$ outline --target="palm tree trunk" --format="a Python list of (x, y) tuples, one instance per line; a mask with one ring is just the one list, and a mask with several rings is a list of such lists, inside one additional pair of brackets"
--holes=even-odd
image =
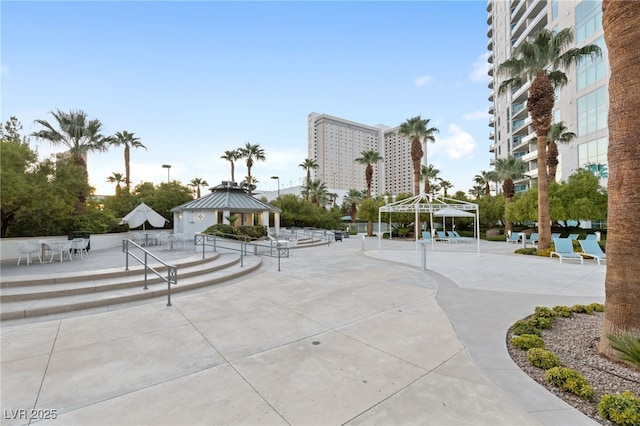
[(130, 189), (130, 149), (128, 145), (126, 145), (124, 149), (125, 171), (125, 185), (128, 192)]
[(558, 161), (558, 150), (557, 145), (554, 141), (548, 142), (547, 151), (547, 156), (548, 178), (549, 182), (556, 182), (556, 176)]
[(609, 167), (608, 202), (607, 270), (605, 280), (606, 301), (603, 327), (598, 348), (600, 355), (615, 359), (616, 353), (609, 345), (607, 335), (629, 335), (640, 338), (640, 253), (637, 249), (637, 237), (630, 227), (640, 222), (640, 210), (638, 206), (640, 195), (640, 121), (636, 119), (640, 106), (640, 53), (636, 43), (640, 38), (640, 7), (634, 2), (604, 0), (603, 5), (603, 23), (605, 40), (607, 45), (611, 72), (609, 83), (609, 111), (608, 115), (609, 135), (608, 158)]

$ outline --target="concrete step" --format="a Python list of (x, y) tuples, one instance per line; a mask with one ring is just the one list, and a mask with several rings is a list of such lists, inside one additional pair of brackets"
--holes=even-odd
[[(2, 296), (0, 296), (1, 320), (33, 317), (120, 304), (147, 299), (164, 297), (168, 294), (167, 282), (149, 271), (147, 282), (147, 290), (144, 290), (144, 269), (140, 266), (124, 271), (122, 267), (87, 273), (42, 278), (26, 277), (22, 280), (15, 278), (3, 282)], [(244, 256), (241, 267), (238, 254), (215, 254), (204, 260), (192, 259), (177, 263), (178, 269), (178, 284), (171, 287), (171, 293), (183, 292), (228, 281), (256, 270), (262, 263), (260, 256)], [(157, 264), (157, 270), (162, 270)]]

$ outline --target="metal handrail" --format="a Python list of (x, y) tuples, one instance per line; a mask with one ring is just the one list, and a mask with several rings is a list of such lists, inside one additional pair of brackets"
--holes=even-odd
[[(161, 279), (167, 282), (167, 298), (168, 296), (167, 306), (171, 306), (171, 284), (177, 285), (177, 266), (171, 265), (167, 263), (136, 243), (131, 240), (125, 239), (123, 242), (122, 250), (126, 253), (125, 270), (129, 271), (129, 255), (144, 266), (144, 285), (143, 290), (148, 290), (147, 282), (148, 280), (148, 270), (152, 271), (157, 276)], [(149, 266), (148, 261), (149, 256), (163, 265), (167, 268), (167, 277), (165, 278), (160, 272)], [(131, 244), (144, 252), (144, 260), (129, 251), (129, 244)]]

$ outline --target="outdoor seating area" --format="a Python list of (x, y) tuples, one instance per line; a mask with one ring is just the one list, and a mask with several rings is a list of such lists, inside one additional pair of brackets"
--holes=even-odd
[(595, 259), (599, 265), (603, 262), (606, 262), (606, 254), (602, 250), (598, 242), (594, 239), (588, 239), (584, 240), (578, 240), (579, 243), (582, 249), (584, 254), (590, 257)]
[(584, 262), (584, 257), (574, 251), (573, 246), (572, 239), (568, 238), (554, 238), (555, 251), (550, 252), (550, 257), (558, 256), (561, 264), (563, 261), (563, 259), (572, 260), (579, 260), (582, 265)]

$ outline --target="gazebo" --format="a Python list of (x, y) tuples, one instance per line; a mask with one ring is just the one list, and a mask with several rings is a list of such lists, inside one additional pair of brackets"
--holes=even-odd
[(188, 202), (172, 209), (174, 221), (174, 233), (198, 233), (215, 224), (230, 224), (228, 218), (232, 216), (238, 216), (236, 225), (254, 225), (258, 216), (258, 223), (268, 228), (270, 227), (270, 213), (274, 213), (274, 221), (275, 233), (279, 235), (280, 216), (281, 210), (273, 206), (263, 202), (247, 194), (239, 184), (229, 181), (223, 181), (221, 185), (210, 188), (212, 192), (202, 197)]
[[(474, 237), (477, 243), (477, 247), (478, 255), (480, 251), (479, 208), (477, 204), (460, 200), (445, 197), (435, 196), (427, 196), (423, 194), (386, 204), (379, 208), (379, 230), (381, 225), (382, 213), (389, 213), (389, 224), (391, 229), (392, 217), (393, 213), (415, 213), (415, 224), (420, 223), (420, 213), (429, 213), (430, 226), (432, 230), (434, 227), (434, 218), (442, 217), (444, 221), (448, 217), (470, 217), (474, 218)], [(416, 232), (415, 239), (418, 242), (420, 235)], [(382, 234), (379, 232), (379, 248)]]

